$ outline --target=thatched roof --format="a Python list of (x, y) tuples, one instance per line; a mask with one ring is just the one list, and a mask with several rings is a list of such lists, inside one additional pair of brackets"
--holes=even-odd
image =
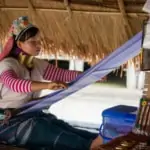
[(142, 29), (142, 21), (146, 18), (146, 14), (141, 10), (146, 0), (80, 0), (0, 0), (0, 28), (1, 32), (0, 36), (2, 40), (3, 39), (12, 21), (18, 17), (24, 15), (28, 15), (39, 27), (43, 33), (43, 46), (45, 51), (49, 52), (54, 54), (64, 52), (69, 55), (74, 56), (78, 56), (84, 58), (88, 60), (96, 61), (103, 57), (107, 55), (121, 45), (130, 38), (137, 33)]

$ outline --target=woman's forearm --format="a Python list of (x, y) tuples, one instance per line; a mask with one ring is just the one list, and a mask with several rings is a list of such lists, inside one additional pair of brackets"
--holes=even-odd
[(79, 72), (75, 71), (66, 70), (64, 69), (58, 68), (53, 65), (49, 64), (46, 69), (44, 73), (43, 78), (46, 80), (55, 81), (66, 82), (70, 82), (76, 78), (79, 74)]
[(68, 87), (67, 86), (65, 83), (59, 82), (41, 82), (24, 79), (21, 79), (17, 77), (16, 73), (12, 70), (8, 70), (6, 71), (0, 75), (1, 80), (3, 84), (15, 92), (22, 93), (27, 93), (34, 92), (46, 89), (56, 90), (64, 88)]
[(51, 83), (46, 82), (42, 82), (32, 81), (31, 86), (31, 91), (34, 92), (39, 91), (45, 89), (49, 89), (49, 84)]
[(17, 77), (16, 73), (12, 70), (8, 70), (4, 72), (1, 75), (1, 80), (5, 86), (6, 86), (15, 92), (21, 93), (25, 93), (34, 92), (45, 89), (48, 89), (49, 88), (49, 84), (51, 83), (43, 82), (39, 82), (23, 79)]

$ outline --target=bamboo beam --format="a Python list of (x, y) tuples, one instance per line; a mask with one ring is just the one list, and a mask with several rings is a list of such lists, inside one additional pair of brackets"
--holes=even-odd
[[(118, 16), (123, 15), (119, 12), (110, 12), (106, 11), (108, 12), (93, 11), (88, 11), (76, 10), (72, 10), (73, 13), (86, 14), (101, 15), (107, 15), (105, 16), (110, 15), (114, 15)], [(42, 11), (53, 12), (57, 12), (68, 13), (68, 11), (64, 9), (60, 9), (44, 8), (33, 8), (37, 11)], [(26, 7), (19, 7), (21, 8), (15, 7), (1, 7), (2, 12), (3, 11), (8, 11), (6, 10), (11, 11), (28, 11), (28, 8)], [(141, 17), (139, 16), (143, 17), (147, 17), (149, 15), (145, 13), (133, 12), (131, 13), (127, 13), (126, 12), (127, 16), (136, 17)]]
[(125, 27), (126, 28), (127, 27), (128, 34), (128, 38), (132, 37), (133, 35), (132, 29), (129, 23), (125, 9), (124, 2), (123, 0), (118, 0), (118, 3), (120, 11), (124, 19)]
[[(115, 7), (118, 8), (117, 1), (109, 1), (103, 0), (99, 1), (101, 0), (98, 1), (94, 0), (96, 1), (91, 0), (87, 1), (81, 0), (71, 0), (71, 4), (75, 4), (79, 6), (83, 5), (86, 6), (98, 6), (98, 5), (102, 6), (106, 6), (108, 8), (109, 7), (113, 7), (111, 8)], [(125, 1), (127, 5), (134, 5), (135, 3), (134, 1), (128, 0), (130, 1)], [(136, 1), (136, 5), (137, 4), (139, 4), (143, 6), (145, 3), (145, 1)], [(50, 1), (62, 3), (62, 0), (52, 0)], [(50, 0), (44, 0), (42, 1), (46, 1), (46, 2)]]
[[(113, 3), (110, 5), (106, 5), (104, 2), (103, 4), (91, 5), (83, 4), (85, 5), (73, 3), (73, 1), (71, 0), (71, 4), (70, 2), (69, 5), (71, 8), (71, 10), (75, 10), (90, 11), (98, 11), (109, 12), (109, 11), (113, 12), (117, 12), (119, 11), (118, 6), (118, 5)], [(64, 6), (64, 4), (62, 0), (61, 1), (61, 2), (57, 0), (58, 1), (49, 0), (44, 3), (43, 1), (45, 0), (37, 0), (40, 2), (38, 3), (34, 3), (34, 8), (42, 8), (40, 7), (48, 9), (50, 8), (51, 9), (65, 9)], [(132, 4), (128, 3), (130, 4), (126, 4), (126, 10), (129, 14), (130, 11), (130, 13), (134, 12), (138, 12), (142, 13), (142, 8), (144, 4), (143, 5), (141, 4), (136, 3)], [(8, 0), (7, 0), (5, 6), (1, 5), (0, 6), (1, 7), (9, 7), (7, 8), (12, 7), (19, 8), (23, 7), (21, 8), (26, 8), (28, 5), (28, 3), (24, 3), (28, 1), (24, 1), (23, 5), (22, 5), (19, 3), (12, 3), (11, 1), (10, 5)], [(17, 1), (19, 0), (15, 0)]]
[(28, 10), (31, 17), (32, 22), (34, 23), (36, 15), (36, 10), (34, 8), (31, 0), (28, 0)]
[[(74, 8), (78, 8), (82, 9), (87, 8), (93, 8), (93, 10), (97, 8), (102, 9), (102, 11), (106, 10), (106, 11), (110, 10), (108, 11), (118, 11), (118, 5), (117, 1), (111, 2), (113, 1), (109, 2), (105, 1), (102, 3), (98, 1), (92, 1), (90, 0), (88, 4), (88, 1), (86, 4), (84, 0), (80, 1), (82, 0), (71, 0), (71, 1), (70, 5), (72, 9)], [(126, 11), (130, 12), (134, 12), (135, 10), (139, 12), (142, 12), (143, 4), (144, 6), (145, 2), (142, 2), (136, 1), (136, 3), (132, 1), (131, 1), (127, 3), (126, 1)], [(58, 5), (62, 4), (62, 0), (51, 0), (52, 4), (53, 2), (57, 2)], [(48, 0), (43, 0), (46, 1), (50, 1)]]
[(72, 17), (72, 13), (69, 2), (68, 0), (64, 0), (64, 4), (66, 8), (68, 11), (69, 17), (71, 18)]

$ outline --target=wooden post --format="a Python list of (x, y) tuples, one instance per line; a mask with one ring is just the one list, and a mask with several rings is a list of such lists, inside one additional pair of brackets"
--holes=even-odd
[[(118, 0), (118, 5), (124, 21), (124, 26), (127, 38), (128, 39), (132, 37), (133, 35), (132, 29), (129, 22), (127, 14), (125, 8), (124, 1), (122, 0)], [(128, 64), (128, 66), (126, 74), (127, 74), (126, 81), (127, 88), (130, 88), (128, 89), (132, 88), (132, 89), (136, 88), (136, 81), (137, 83), (135, 71), (133, 70), (134, 68), (133, 64)]]
[(125, 10), (124, 1), (122, 0), (118, 0), (118, 4), (120, 9), (120, 11), (124, 19), (124, 22), (125, 30), (127, 30), (127, 35), (130, 39), (133, 35), (133, 33), (130, 25), (128, 19), (127, 14)]
[(136, 76), (133, 62), (128, 62), (127, 68), (126, 71), (126, 87), (129, 89), (136, 89)]
[(83, 72), (84, 70), (84, 61), (82, 60), (76, 59), (75, 62), (75, 70)]
[(74, 70), (75, 68), (75, 64), (74, 59), (70, 59), (69, 64), (69, 70)]
[(58, 61), (57, 54), (55, 54), (55, 66), (58, 67)]
[(140, 90), (142, 90), (144, 87), (145, 76), (145, 72), (141, 71), (138, 72), (138, 77), (137, 88)]

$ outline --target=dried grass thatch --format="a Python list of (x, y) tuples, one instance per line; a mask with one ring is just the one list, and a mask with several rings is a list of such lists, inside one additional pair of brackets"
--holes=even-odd
[(77, 56), (92, 62), (94, 63), (110, 53), (118, 47), (120, 46), (131, 37), (137, 33), (142, 29), (142, 23), (146, 16), (142, 11), (145, 0), (123, 0), (104, 0), (82, 0), (84, 1), (76, 0), (55, 0), (1, 0), (0, 7), (0, 29), (1, 33), (0, 35), (0, 39), (3, 40), (12, 21), (18, 17), (24, 15), (28, 15), (35, 24), (41, 29), (42, 33), (42, 38), (44, 51), (51, 54), (59, 55), (63, 53), (70, 56)]

